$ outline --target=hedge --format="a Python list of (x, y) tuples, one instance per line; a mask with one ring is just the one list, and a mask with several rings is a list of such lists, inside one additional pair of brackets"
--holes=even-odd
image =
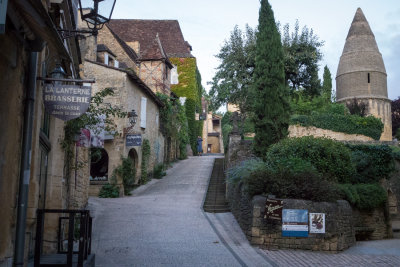
[(391, 173), (395, 170), (394, 166), (394, 162), (395, 154), (390, 146), (386, 145), (360, 145), (349, 144), (345, 145), (351, 150), (351, 159), (353, 163), (356, 167), (357, 174), (352, 177), (351, 183), (375, 183), (379, 182), (382, 178), (388, 178)]
[(298, 124), (305, 127), (312, 126), (319, 128), (340, 132), (351, 134), (359, 134), (367, 136), (372, 138), (375, 140), (379, 140), (381, 135), (383, 131), (384, 126), (381, 120), (372, 116), (362, 117), (355, 115), (347, 115), (335, 113), (320, 113), (314, 112), (310, 115), (292, 115), (290, 119), (290, 124), (294, 125)]
[(309, 162), (319, 173), (323, 175), (324, 179), (334, 182), (344, 183), (349, 182), (351, 177), (355, 174), (355, 169), (351, 161), (351, 156), (350, 151), (344, 144), (325, 138), (315, 138), (311, 136), (305, 136), (307, 137), (293, 138), (288, 138), (283, 140), (278, 143), (271, 146), (268, 151), (267, 156), (267, 161), (271, 164), (277, 164), (289, 158), (298, 158)]
[(371, 210), (375, 208), (382, 207), (387, 199), (387, 194), (383, 187), (378, 184), (354, 184), (356, 185), (348, 184), (337, 185), (340, 191), (343, 198), (349, 201), (349, 203), (358, 208), (362, 210)]

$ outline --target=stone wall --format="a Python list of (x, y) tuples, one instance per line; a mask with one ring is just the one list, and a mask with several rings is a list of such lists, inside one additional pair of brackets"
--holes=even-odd
[(229, 137), (229, 142), (228, 151), (225, 152), (225, 166), (227, 169), (240, 163), (240, 162), (250, 158), (255, 157), (252, 150), (252, 141), (250, 140), (242, 140), (240, 135), (238, 134), (230, 134)]
[(348, 134), (340, 132), (337, 132), (325, 129), (317, 128), (312, 126), (310, 127), (305, 127), (298, 125), (290, 125), (289, 128), (289, 137), (294, 137), (313, 136), (317, 138), (320, 137), (324, 137), (332, 139), (339, 141), (363, 141), (361, 142), (373, 141), (373, 139), (369, 137), (363, 135), (355, 134)]
[(388, 238), (391, 234), (391, 225), (387, 223), (388, 221), (383, 208), (371, 210), (372, 211), (361, 211), (353, 208), (353, 223), (354, 223), (356, 239), (359, 240), (378, 240)]
[(251, 199), (247, 195), (241, 185), (233, 186), (229, 184), (228, 189), (229, 202), (232, 212), (251, 244), (265, 248), (286, 249), (296, 249), (322, 251), (337, 252), (342, 251), (355, 244), (355, 233), (353, 223), (352, 209), (347, 201), (340, 200), (334, 203), (305, 201), (306, 200), (283, 199), (284, 209), (305, 209), (309, 212), (325, 213), (326, 225), (326, 234), (315, 234), (309, 233), (309, 237), (282, 237), (282, 225), (281, 221), (268, 220), (264, 219), (266, 197), (260, 196), (256, 196)]

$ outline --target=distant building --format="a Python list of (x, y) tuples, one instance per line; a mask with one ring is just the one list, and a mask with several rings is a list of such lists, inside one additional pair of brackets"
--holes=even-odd
[(202, 113), (199, 114), (199, 119), (204, 121), (202, 135), (203, 142), (202, 143), (203, 153), (224, 153), (223, 138), (222, 133), (221, 116), (208, 112), (208, 104), (206, 100), (202, 97)]
[(339, 63), (336, 78), (336, 93), (337, 101), (347, 103), (355, 99), (368, 105), (367, 110), (368, 114), (372, 115), (381, 119), (384, 124), (384, 130), (381, 136), (380, 140), (385, 141), (392, 141), (392, 135), (391, 108), (391, 102), (388, 98), (387, 85), (387, 75), (382, 56), (379, 50), (373, 33), (361, 9), (358, 8), (355, 15), (347, 36), (346, 41)]

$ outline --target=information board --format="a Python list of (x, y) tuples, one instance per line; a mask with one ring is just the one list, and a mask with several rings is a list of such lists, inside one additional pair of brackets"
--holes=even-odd
[(282, 214), (282, 236), (289, 237), (308, 237), (308, 210), (296, 209), (283, 209)]

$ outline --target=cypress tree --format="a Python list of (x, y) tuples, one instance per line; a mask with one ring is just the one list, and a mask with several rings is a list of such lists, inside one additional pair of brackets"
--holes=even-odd
[(262, 0), (259, 15), (259, 21), (256, 46), (256, 52), (254, 76), (254, 82), (252, 87), (253, 99), (255, 132), (254, 145), (254, 151), (258, 157), (265, 157), (268, 147), (273, 144), (286, 137), (288, 133), (289, 117), (288, 89), (285, 85), (284, 60), (281, 38), (276, 25), (272, 9), (267, 0)]
[(330, 100), (332, 95), (332, 80), (331, 73), (329, 69), (326, 64), (325, 68), (324, 66), (323, 80), (322, 91), (324, 96)]

